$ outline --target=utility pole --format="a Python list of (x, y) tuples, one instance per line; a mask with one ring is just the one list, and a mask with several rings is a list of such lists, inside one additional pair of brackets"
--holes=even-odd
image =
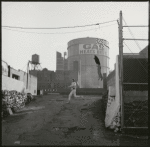
[(124, 108), (123, 93), (123, 32), (122, 17), (122, 11), (120, 11), (120, 17), (119, 15), (120, 20), (119, 27), (119, 89), (120, 93), (121, 107), (121, 130), (123, 129), (124, 123)]

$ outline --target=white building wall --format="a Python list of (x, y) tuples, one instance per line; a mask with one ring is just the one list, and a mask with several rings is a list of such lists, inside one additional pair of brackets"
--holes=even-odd
[(24, 88), (25, 86), (26, 92), (33, 94), (31, 95), (37, 95), (37, 77), (36, 77), (32, 75), (28, 75), (28, 85), (27, 90), (26, 88), (27, 84), (27, 73), (21, 70), (16, 70), (12, 68), (11, 67), (10, 76), (12, 79), (12, 74), (18, 75), (19, 76), (19, 80), (13, 79), (17, 81), (22, 81), (24, 84)]
[(19, 92), (24, 92), (25, 89), (24, 82), (14, 79), (11, 78), (6, 76), (2, 75), (2, 90), (7, 90), (12, 91), (10, 90), (15, 90)]

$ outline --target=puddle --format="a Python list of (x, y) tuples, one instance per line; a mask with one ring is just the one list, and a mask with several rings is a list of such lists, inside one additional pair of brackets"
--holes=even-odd
[(29, 109), (34, 110), (44, 109), (45, 107), (46, 106), (43, 106), (39, 107), (32, 107)]
[(97, 141), (99, 140), (100, 136), (99, 131), (95, 130), (97, 131), (93, 131), (93, 139)]
[(23, 116), (12, 114), (14, 115), (11, 115), (5, 119), (5, 122), (8, 123), (15, 123), (19, 121), (25, 117), (25, 114), (21, 115)]
[(29, 110), (31, 109), (27, 110), (20, 110), (14, 113), (15, 116), (15, 114), (26, 113), (30, 113), (32, 111), (33, 113), (33, 110)]
[(65, 137), (67, 137), (69, 135), (78, 131), (85, 130), (86, 128), (81, 127), (83, 128), (79, 127), (75, 126), (76, 127), (69, 127), (71, 128), (65, 127), (53, 127), (52, 130), (53, 132), (62, 131)]
[(50, 99), (52, 100), (48, 100), (51, 101), (65, 101), (61, 99)]
[(21, 109), (14, 113), (12, 113), (14, 114), (10, 116), (24, 115), (22, 114), (32, 113), (41, 109), (44, 109), (46, 107), (32, 107), (28, 108), (25, 108)]
[(68, 133), (69, 133), (77, 131), (84, 130), (87, 128), (83, 128), (75, 126), (75, 127), (68, 128)]
[(66, 127), (53, 127), (52, 130), (53, 132), (57, 131), (61, 131), (60, 130), (64, 132), (67, 132), (68, 130), (68, 128)]
[(82, 111), (87, 110), (89, 109), (87, 108), (81, 108), (80, 110)]
[(21, 112), (30, 111), (38, 110), (46, 108), (44, 107), (46, 106), (43, 106), (39, 107), (27, 107), (29, 108), (26, 107), (17, 111), (17, 113)]
[(13, 114), (12, 116), (24, 115), (28, 113), (33, 113), (33, 111), (27, 111), (23, 112), (18, 112)]

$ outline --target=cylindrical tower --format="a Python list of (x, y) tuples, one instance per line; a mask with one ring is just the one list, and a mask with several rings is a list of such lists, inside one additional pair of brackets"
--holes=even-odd
[(78, 78), (80, 85), (81, 88), (103, 88), (103, 80), (98, 80), (98, 75), (97, 66), (94, 59), (94, 55), (95, 55), (99, 58), (101, 65), (101, 74), (106, 73), (107, 76), (109, 72), (109, 44), (107, 40), (96, 38), (92, 38), (86, 37), (88, 38), (81, 38), (72, 40), (68, 42), (68, 70), (74, 70), (74, 63), (78, 62), (78, 69), (79, 73)]

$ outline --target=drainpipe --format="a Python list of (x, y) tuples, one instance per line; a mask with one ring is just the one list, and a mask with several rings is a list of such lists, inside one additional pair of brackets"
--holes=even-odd
[(10, 77), (10, 65), (8, 65), (8, 77)]

